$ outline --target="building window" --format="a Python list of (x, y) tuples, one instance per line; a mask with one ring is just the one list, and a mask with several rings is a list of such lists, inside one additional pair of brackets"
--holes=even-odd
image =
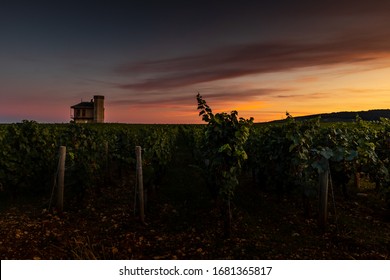
[(85, 117), (86, 113), (86, 110), (84, 109), (82, 109), (82, 117)]
[(79, 117), (80, 115), (80, 110), (78, 109), (76, 109), (76, 117)]

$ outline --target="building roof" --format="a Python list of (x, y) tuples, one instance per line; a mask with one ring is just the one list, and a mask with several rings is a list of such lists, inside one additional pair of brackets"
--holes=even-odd
[(75, 105), (71, 106), (71, 108), (76, 109), (85, 109), (89, 108), (93, 109), (94, 107), (94, 103), (92, 102), (81, 102)]

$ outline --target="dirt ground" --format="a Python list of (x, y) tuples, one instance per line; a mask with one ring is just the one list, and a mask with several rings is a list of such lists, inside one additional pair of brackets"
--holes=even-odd
[(315, 210), (312, 217), (305, 218), (299, 197), (278, 197), (272, 193), (263, 191), (247, 183), (241, 184), (232, 205), (233, 213), (233, 230), (230, 238), (223, 238), (223, 224), (220, 213), (211, 200), (201, 176), (196, 169), (187, 164), (180, 163), (170, 170), (159, 188), (149, 195), (146, 212), (145, 224), (142, 224), (134, 210), (134, 182), (130, 179), (107, 186), (98, 193), (90, 192), (80, 201), (66, 201), (64, 213), (60, 214), (48, 207), (47, 198), (37, 200), (19, 201), (2, 205), (0, 213), (0, 259), (7, 259), (263, 259), (390, 259), (390, 228), (389, 215), (383, 207), (374, 190), (365, 190), (360, 193), (352, 193), (350, 198), (346, 201), (336, 190), (335, 201), (330, 196), (328, 227), (324, 230), (319, 229)]

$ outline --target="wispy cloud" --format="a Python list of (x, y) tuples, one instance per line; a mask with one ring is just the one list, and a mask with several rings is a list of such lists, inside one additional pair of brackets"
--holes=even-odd
[(211, 82), (226, 79), (237, 78), (248, 75), (284, 71), (298, 68), (348, 63), (368, 62), (390, 54), (390, 42), (388, 34), (375, 35), (345, 34), (324, 42), (294, 42), (290, 41), (269, 43), (255, 43), (251, 44), (225, 47), (194, 55), (161, 60), (143, 61), (121, 65), (115, 69), (115, 73), (125, 76), (140, 75), (154, 76), (155, 78), (120, 84), (118, 88), (145, 91), (163, 90), (195, 85), (200, 83)]
[[(191, 104), (191, 106), (196, 102), (195, 95), (196, 97), (196, 92), (181, 94), (176, 93), (178, 92), (171, 93), (156, 92), (143, 96), (134, 96), (130, 95), (126, 97), (110, 101), (110, 104), (117, 105), (134, 107), (145, 106), (155, 106), (157, 107), (167, 105), (171, 106), (178, 105)], [(207, 100), (213, 103), (220, 104), (243, 102), (253, 102), (256, 98), (274, 95), (277, 95), (283, 92), (290, 91), (288, 88), (270, 88), (250, 89), (248, 90), (236, 88), (228, 90), (222, 89), (213, 90), (211, 93), (207, 93)]]
[(302, 94), (280, 94), (273, 96), (273, 98), (282, 99), (290, 99), (299, 100), (303, 100), (307, 101), (311, 99), (320, 99), (329, 97), (329, 93), (319, 92), (314, 92), (316, 93)]

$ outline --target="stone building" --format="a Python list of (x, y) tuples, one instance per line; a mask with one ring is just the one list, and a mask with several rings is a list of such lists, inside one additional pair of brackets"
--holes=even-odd
[(99, 95), (95, 95), (90, 102), (81, 102), (75, 105), (71, 106), (71, 111), (73, 108), (73, 112), (71, 113), (71, 117), (75, 123), (104, 123), (104, 96)]

